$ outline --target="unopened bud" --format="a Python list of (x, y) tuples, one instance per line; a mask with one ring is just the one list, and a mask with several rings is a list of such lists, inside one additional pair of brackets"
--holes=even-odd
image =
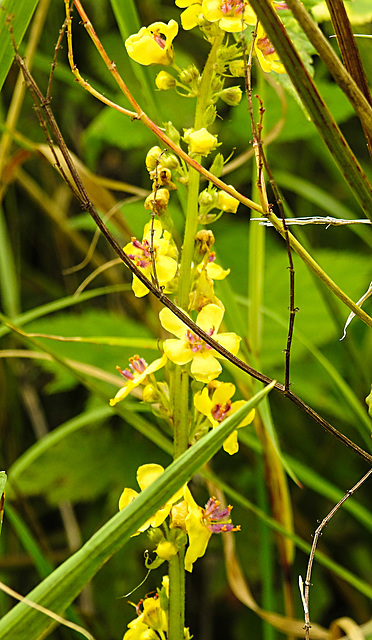
[(176, 86), (177, 82), (176, 80), (172, 75), (165, 71), (160, 71), (162, 72), (159, 72), (155, 79), (155, 83), (157, 88), (161, 91), (165, 91), (173, 88)]
[(236, 106), (241, 101), (242, 95), (242, 89), (238, 86), (234, 86), (225, 89), (217, 95), (227, 104), (231, 106)]

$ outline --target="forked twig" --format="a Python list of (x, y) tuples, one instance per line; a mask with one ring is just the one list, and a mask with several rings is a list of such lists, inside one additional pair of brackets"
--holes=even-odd
[(305, 622), (304, 626), (305, 634), (305, 640), (309, 640), (310, 636), (310, 631), (311, 625), (310, 621), (309, 600), (309, 595), (311, 583), (311, 576), (315, 553), (319, 538), (323, 530), (347, 499), (355, 493), (361, 486), (372, 474), (372, 469), (370, 469), (351, 489), (347, 491), (340, 501), (336, 504), (322, 521), (316, 530), (313, 536), (313, 540), (307, 567), (305, 580), (304, 583), (301, 576), (299, 576), (299, 587), (304, 610), (304, 618)]

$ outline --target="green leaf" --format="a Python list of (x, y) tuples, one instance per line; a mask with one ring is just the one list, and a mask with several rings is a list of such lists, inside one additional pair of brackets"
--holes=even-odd
[[(74, 599), (89, 580), (97, 573), (104, 563), (124, 545), (143, 523), (180, 489), (219, 449), (225, 440), (252, 408), (256, 407), (273, 387), (272, 383), (258, 393), (239, 410), (222, 423), (220, 427), (211, 431), (172, 463), (158, 479), (121, 512), (115, 515), (98, 531), (90, 539), (82, 548), (59, 567), (33, 590), (28, 596), (32, 601), (37, 602), (58, 613), (63, 612)], [(13, 637), (19, 640), (38, 640), (54, 623), (50, 619), (23, 603), (19, 603), (0, 620), (0, 640), (8, 640)]]
[(38, 0), (4, 0), (0, 5), (0, 91), (10, 67), (14, 56), (14, 51), (9, 32), (7, 21), (9, 16), (13, 16), (12, 21), (12, 25), (17, 46), (21, 43), (25, 32), (38, 2)]

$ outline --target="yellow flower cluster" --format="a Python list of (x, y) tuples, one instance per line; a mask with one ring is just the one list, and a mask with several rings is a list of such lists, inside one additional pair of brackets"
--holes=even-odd
[[(198, 506), (186, 484), (160, 509), (148, 520), (144, 523), (134, 535), (137, 535), (150, 527), (156, 528), (162, 525), (170, 515), (169, 529), (182, 529), (187, 535), (188, 544), (185, 557), (185, 570), (192, 572), (194, 562), (204, 555), (212, 533), (221, 533), (240, 530), (240, 527), (235, 527), (231, 521), (230, 514), (232, 507), (222, 507), (215, 497), (210, 498), (204, 508)], [(145, 464), (137, 469), (137, 480), (142, 491), (152, 484), (164, 471), (163, 466), (156, 464)], [(138, 493), (130, 488), (125, 488), (119, 500), (119, 509), (122, 510), (135, 499)], [(166, 541), (162, 541), (155, 552), (162, 558), (164, 548), (172, 548), (172, 542), (166, 544)]]

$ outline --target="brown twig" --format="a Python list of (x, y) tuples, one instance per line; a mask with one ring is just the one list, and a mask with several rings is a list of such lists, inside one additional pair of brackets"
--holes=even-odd
[(340, 501), (336, 504), (322, 521), (316, 530), (313, 536), (313, 541), (307, 567), (305, 582), (303, 584), (301, 575), (299, 579), (300, 592), (303, 603), (305, 625), (304, 623), (305, 639), (309, 640), (310, 636), (310, 627), (311, 629), (309, 606), (309, 595), (311, 583), (311, 577), (312, 569), (315, 553), (319, 538), (323, 530), (347, 499), (355, 493), (360, 487), (372, 474), (372, 469), (370, 469), (351, 489), (347, 491)]

